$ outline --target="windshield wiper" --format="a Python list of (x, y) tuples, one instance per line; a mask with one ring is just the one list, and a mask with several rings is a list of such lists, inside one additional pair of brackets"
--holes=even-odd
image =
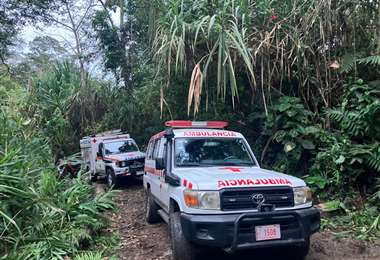
[(180, 167), (195, 166), (200, 166), (200, 163), (194, 162), (188, 162), (184, 163), (178, 164), (176, 165)]
[(238, 164), (250, 166), (255, 166), (255, 164), (251, 162), (241, 162)]
[(222, 164), (225, 166), (254, 166), (254, 164), (250, 162), (242, 162), (236, 163), (230, 162), (226, 162)]
[(210, 164), (203, 163), (199, 163), (193, 162), (195, 163), (189, 163), (177, 164), (178, 167), (190, 167), (194, 166), (205, 167), (213, 167), (218, 165)]

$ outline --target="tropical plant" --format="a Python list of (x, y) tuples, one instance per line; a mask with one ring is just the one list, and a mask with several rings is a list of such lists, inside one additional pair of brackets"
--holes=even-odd
[[(374, 29), (369, 25), (375, 21), (378, 14), (376, 2), (370, 1), (363, 1), (356, 5), (341, 1), (335, 1), (334, 4), (324, 0), (314, 1), (306, 0), (290, 1), (249, 0), (207, 1), (173, 0), (171, 1), (153, 1), (151, 7), (160, 13), (159, 17), (153, 16), (157, 21), (153, 44), (154, 56), (158, 64), (157, 70), (166, 74), (169, 81), (172, 74), (185, 75), (192, 78), (189, 89), (188, 108), (194, 103), (194, 112), (198, 111), (200, 96), (205, 93), (206, 107), (208, 98), (220, 98), (224, 101), (227, 96), (231, 97), (230, 104), (234, 107), (242, 93), (261, 97), (265, 113), (268, 114), (268, 108), (272, 92), (298, 93), (303, 100), (317, 110), (320, 104), (327, 108), (331, 107), (333, 96), (332, 89), (338, 77), (334, 71), (333, 60), (342, 55), (340, 48), (344, 47), (345, 51), (355, 53), (359, 47), (366, 53), (370, 51), (369, 44), (375, 45)], [(356, 30), (359, 23), (363, 25), (362, 30)], [(339, 23), (346, 25), (338, 30)], [(193, 71), (192, 76), (185, 71)], [(365, 16), (359, 15), (365, 11)], [(355, 42), (354, 47), (349, 43)], [(171, 86), (168, 82), (164, 86)]]
[(349, 83), (345, 85), (346, 89), (341, 106), (327, 112), (336, 131), (328, 131), (322, 132), (319, 136), (319, 151), (316, 156), (315, 162), (311, 170), (312, 174), (309, 178), (309, 182), (322, 189), (330, 184), (336, 189), (359, 186), (363, 194), (376, 192), (375, 184), (380, 172), (380, 138), (379, 134), (380, 102), (378, 96), (380, 92), (377, 84), (365, 84), (362, 79)]
[(361, 143), (365, 143), (371, 140), (380, 140), (380, 85), (377, 81), (366, 85), (361, 79), (354, 81), (344, 85), (345, 93), (343, 97), (342, 104), (339, 108), (330, 110), (328, 113), (330, 118), (337, 123), (338, 127), (346, 133), (352, 138), (354, 138)]
[(283, 96), (271, 107), (270, 112), (265, 122), (263, 130), (263, 134), (267, 140), (262, 150), (261, 161), (271, 166), (280, 171), (286, 172), (297, 175), (303, 175), (307, 173), (308, 166), (311, 164), (311, 159), (315, 152), (316, 147), (315, 140), (315, 135), (321, 131), (320, 126), (312, 124), (312, 113), (304, 107), (300, 99), (295, 97)]
[(325, 211), (329, 213), (336, 213), (328, 219), (322, 219), (322, 224), (324, 229), (330, 229), (335, 230), (339, 226), (349, 226), (351, 230), (341, 230), (336, 232), (336, 237), (342, 237), (351, 235), (358, 239), (365, 240), (375, 240), (380, 234), (380, 213), (377, 207), (366, 204), (363, 208), (349, 207), (346, 203), (334, 200), (336, 201), (329, 201), (325, 203)]
[[(107, 223), (102, 211), (113, 209), (114, 205), (112, 201), (113, 191), (102, 194), (94, 195), (94, 187), (88, 185), (82, 173), (72, 181), (58, 179), (57, 170), (52, 163), (52, 155), (47, 138), (39, 130), (33, 126), (33, 122), (23, 117), (21, 112), (22, 106), (15, 106), (13, 100), (21, 98), (24, 96), (14, 96), (7, 92), (8, 96), (2, 103), (0, 109), (0, 169), (0, 255), (7, 259), (62, 259), (66, 256), (73, 255), (83, 249), (86, 244), (91, 244), (99, 232)], [(21, 102), (16, 104), (25, 105)]]

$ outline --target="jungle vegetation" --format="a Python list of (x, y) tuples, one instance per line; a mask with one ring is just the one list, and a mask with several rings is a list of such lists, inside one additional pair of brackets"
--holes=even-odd
[[(85, 172), (73, 181), (57, 179), (53, 163), (55, 154), (62, 150), (67, 154), (78, 153), (80, 137), (108, 129), (121, 129), (129, 132), (143, 148), (152, 134), (163, 129), (163, 122), (172, 119), (207, 120), (225, 120), (230, 122), (230, 128), (243, 133), (249, 141), (262, 166), (304, 178), (314, 191), (316, 205), (320, 203), (334, 214), (323, 222), (325, 228), (349, 227), (346, 233), (360, 239), (372, 239), (380, 235), (380, 4), (378, 0), (349, 1), (345, 0), (86, 0), (79, 1), (62, 0), (0, 0), (0, 255), (11, 258), (60, 258), (78, 255), (91, 246), (99, 249), (100, 255), (105, 252), (96, 234), (107, 224), (100, 212), (112, 208), (112, 192), (97, 197), (85, 180)], [(66, 29), (65, 40), (53, 35), (39, 35), (26, 44), (20, 36), (27, 26), (43, 27), (48, 25)]]

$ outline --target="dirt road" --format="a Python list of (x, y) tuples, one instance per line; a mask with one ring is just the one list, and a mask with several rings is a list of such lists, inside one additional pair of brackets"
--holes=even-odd
[[(170, 245), (166, 223), (150, 225), (145, 222), (144, 215), (144, 193), (141, 183), (126, 184), (116, 199), (119, 208), (118, 212), (111, 215), (111, 225), (110, 232), (118, 232), (121, 239), (120, 247), (116, 254), (120, 259), (137, 260), (170, 259), (171, 255)], [(376, 260), (380, 259), (380, 245), (375, 245), (346, 238), (337, 240), (332, 233), (323, 231), (313, 236), (311, 247), (307, 260), (329, 260), (333, 259), (342, 260), (367, 259)], [(274, 250), (266, 251), (250, 251), (233, 255), (228, 255), (222, 252), (213, 252), (212, 255), (205, 256), (205, 258), (230, 259), (283, 259), (281, 252)]]

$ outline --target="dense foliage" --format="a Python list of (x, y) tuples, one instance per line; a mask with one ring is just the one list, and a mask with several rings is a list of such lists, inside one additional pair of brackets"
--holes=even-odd
[[(278, 1), (268, 0), (176, 0), (84, 1), (80, 30), (95, 43), (95, 52), (76, 36), (76, 51), (71, 52), (58, 41), (48, 37), (35, 39), (21, 62), (13, 62), (10, 50), (17, 31), (25, 21), (50, 20), (46, 13), (56, 11), (50, 1), (11, 1), (7, 3), (0, 33), (0, 56), (4, 65), (0, 67), (0, 103), (1, 107), (0, 150), (0, 214), (2, 221), (0, 225), (1, 254), (7, 253), (13, 256), (18, 249), (25, 256), (61, 256), (78, 252), (83, 241), (91, 241), (88, 230), (98, 230), (92, 219), (102, 219), (98, 212), (110, 206), (108, 195), (92, 198), (92, 189), (79, 178), (72, 183), (57, 180), (51, 163), (53, 155), (61, 150), (70, 153), (78, 152), (78, 141), (82, 136), (104, 130), (121, 128), (131, 133), (143, 148), (151, 134), (163, 129), (163, 122), (169, 119), (228, 120), (231, 128), (243, 133), (251, 144), (262, 166), (304, 178), (315, 192), (315, 203), (321, 203), (336, 216), (324, 222), (326, 228), (347, 227), (360, 238), (369, 239), (379, 234), (380, 224), (380, 75), (380, 25), (379, 2), (370, 0), (356, 2), (341, 0), (333, 1), (317, 0)], [(85, 65), (95, 53), (99, 54), (103, 67), (92, 76)], [(75, 5), (75, 10), (82, 8), (76, 1), (64, 1), (66, 6)], [(18, 23), (17, 18), (28, 5), (28, 11)], [(119, 21), (114, 19), (115, 9), (121, 15)], [(62, 244), (63, 239), (71, 242)]]
[[(0, 94), (1, 98), (0, 109), (0, 202), (0, 255), (7, 259), (61, 259), (65, 256), (74, 255), (92, 245), (99, 247), (99, 251), (107, 249), (105, 244), (104, 249), (98, 242), (98, 234), (107, 223), (102, 211), (113, 209), (112, 192), (94, 195), (94, 187), (89, 185), (84, 175), (71, 180), (62, 180), (58, 179), (57, 169), (52, 162), (53, 157), (47, 136), (35, 124), (48, 127), (54, 124), (55, 135), (59, 136), (64, 129), (58, 127), (66, 121), (59, 117), (59, 112), (51, 117), (56, 121), (39, 123), (38, 118), (33, 119), (24, 115), (28, 113), (31, 105), (26, 102), (28, 95), (22, 87), (7, 77), (0, 77)], [(52, 137), (51, 142), (60, 142)], [(56, 104), (50, 100), (52, 106)]]

